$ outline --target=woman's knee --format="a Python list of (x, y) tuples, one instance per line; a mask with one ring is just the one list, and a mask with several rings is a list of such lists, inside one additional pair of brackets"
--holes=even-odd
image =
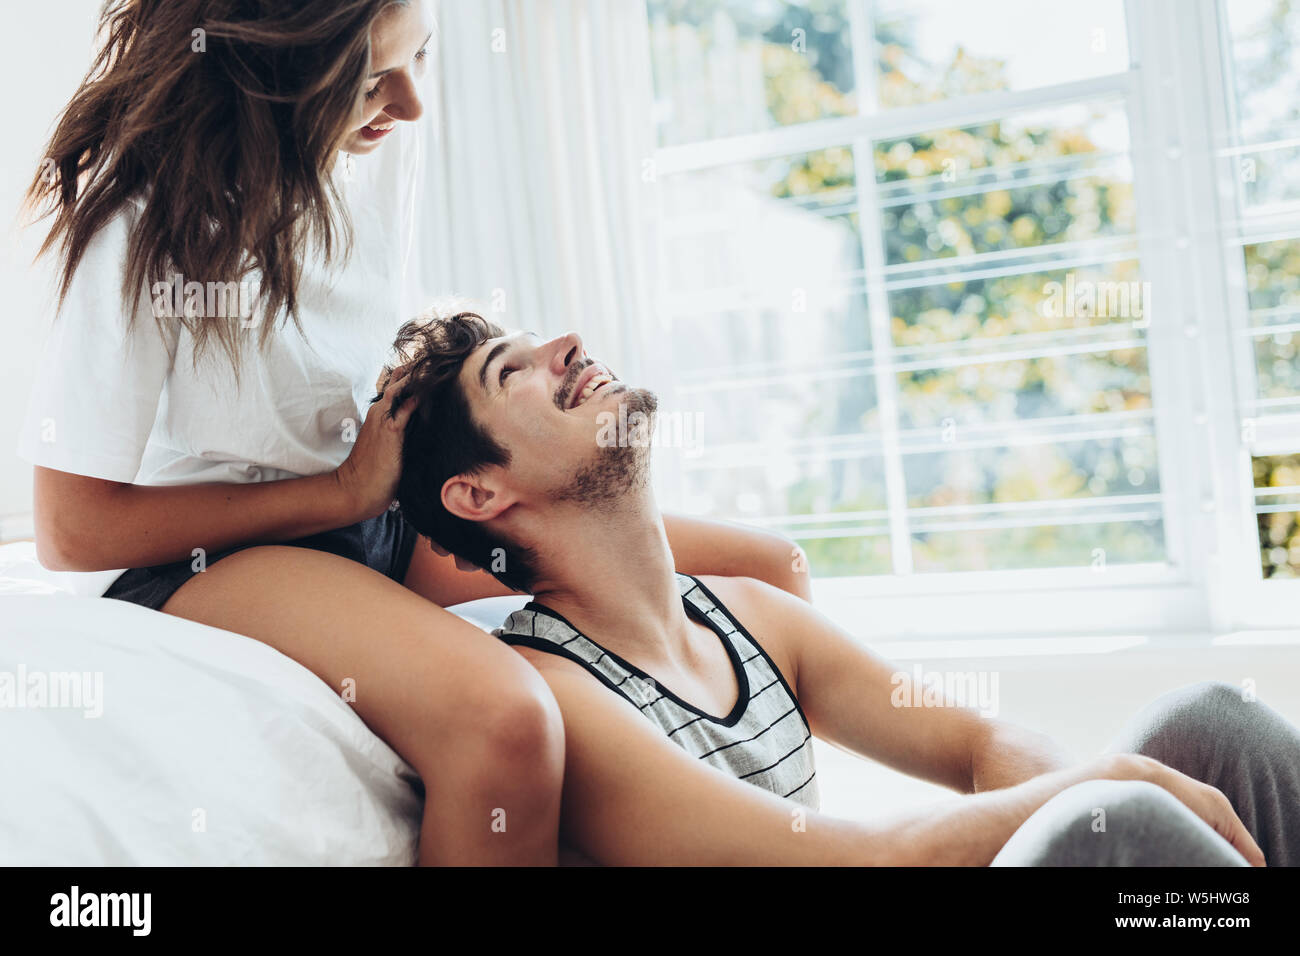
[(516, 767), (528, 765), (541, 769), (549, 765), (562, 770), (564, 749), (564, 727), (559, 707), (546, 682), (530, 667), (526, 673), (512, 676), (508, 687), (494, 698), (484, 702), (480, 731), (484, 739), (483, 743), (500, 759)]
[(520, 658), (521, 667), (503, 666), (488, 686), (465, 686), (453, 701), (442, 700), (428, 715), (430, 749), (428, 760), (443, 772), (450, 768), (485, 787), (495, 788), (506, 783), (514, 790), (558, 788), (563, 773), (564, 755), (564, 728), (559, 706), (543, 678)]

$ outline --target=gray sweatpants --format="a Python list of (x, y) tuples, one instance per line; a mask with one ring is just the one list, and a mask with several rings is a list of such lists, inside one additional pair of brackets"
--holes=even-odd
[[(1242, 689), (1226, 683), (1208, 682), (1174, 690), (1143, 708), (1106, 750), (1146, 755), (1222, 791), (1260, 847), (1269, 866), (1300, 866), (1300, 730), (1261, 702), (1244, 700)], [(1148, 782), (1094, 780), (1065, 789), (1028, 818), (991, 862), (995, 866), (1247, 866), (1246, 860), (1198, 816), (1163, 788)]]

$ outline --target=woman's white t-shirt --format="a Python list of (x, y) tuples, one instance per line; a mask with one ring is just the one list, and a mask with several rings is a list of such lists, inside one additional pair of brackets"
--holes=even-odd
[[(192, 335), (176, 320), (163, 319), (161, 331), (153, 313), (169, 296), (141, 297), (130, 331), (120, 303), (128, 231), (138, 208), (129, 206), (94, 237), (77, 269), (64, 304), (49, 333), (19, 439), (18, 454), (33, 464), (76, 474), (145, 485), (265, 481), (315, 474), (334, 469), (348, 457), (399, 325), (415, 311), (413, 233), (422, 152), (419, 127), (403, 123), (376, 152), (362, 157), (341, 157), (333, 175), (348, 207), (353, 229), (352, 255), (326, 267), (316, 256), (304, 261), (297, 296), (302, 334), (290, 323), (281, 324), (261, 349), (253, 327), (241, 353), (238, 384), (227, 354), (212, 340), (194, 368)], [(105, 590), (116, 575), (97, 574), (90, 592)], [(217, 283), (230, 277), (183, 276), (181, 282)], [(247, 287), (256, 317), (255, 281)]]

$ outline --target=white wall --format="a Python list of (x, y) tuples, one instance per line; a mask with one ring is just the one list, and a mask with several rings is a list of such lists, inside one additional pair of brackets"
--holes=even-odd
[(0, 251), (0, 287), (4, 294), (4, 317), (0, 332), (0, 538), (24, 536), (31, 507), (31, 467), (13, 452), (27, 395), (38, 369), (39, 349), (50, 317), (47, 272), (33, 269), (31, 261), (44, 227), (19, 230), (16, 218), (23, 191), (38, 167), (44, 142), (60, 109), (64, 106), (88, 67), (99, 7), (97, 0), (43, 0), (39, 3), (12, 4), (6, 10), (7, 25), (0, 33), (0, 87), (8, 91), (4, 144), (0, 154), (0, 220), (4, 225)]

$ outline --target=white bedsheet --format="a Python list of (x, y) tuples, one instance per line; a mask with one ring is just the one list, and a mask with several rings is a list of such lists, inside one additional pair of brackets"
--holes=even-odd
[[(404, 865), (414, 862), (422, 804), (415, 771), (368, 728), (338, 694), (290, 658), (252, 639), (119, 601), (72, 595), (47, 573), (32, 573), (31, 545), (6, 545), (0, 553), (0, 864), (69, 865)], [(33, 686), (60, 673), (85, 675), (80, 688), (91, 691), (102, 680), (101, 716), (90, 699), (75, 708), (31, 707)], [(498, 622), (497, 606), (470, 608), (469, 619)]]

